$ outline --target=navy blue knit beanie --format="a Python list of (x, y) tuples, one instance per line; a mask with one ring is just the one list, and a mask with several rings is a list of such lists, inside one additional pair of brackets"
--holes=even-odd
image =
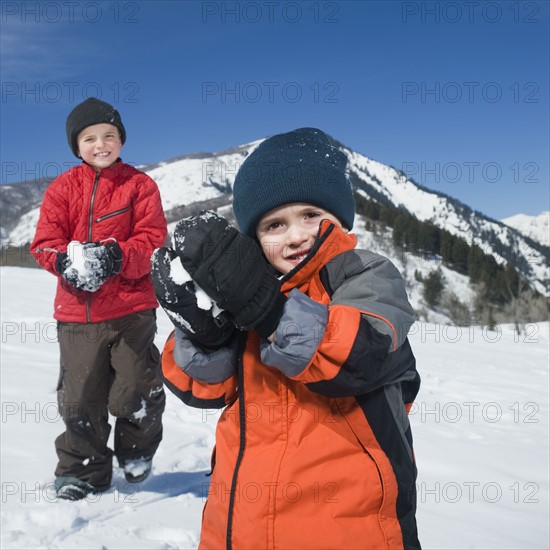
[(243, 163), (236, 176), (233, 191), (233, 209), (240, 231), (255, 238), (257, 224), (264, 215), (273, 209), (289, 203), (300, 202), (309, 203), (322, 208), (334, 215), (348, 229), (352, 229), (355, 212), (355, 205), (352, 190), (347, 173), (347, 156), (332, 144), (331, 140), (323, 131), (313, 128), (302, 128), (290, 132), (273, 136), (260, 144)]
[(66, 123), (66, 132), (69, 145), (74, 155), (78, 157), (78, 148), (77, 139), (80, 132), (89, 126), (102, 123), (114, 125), (119, 131), (122, 144), (126, 142), (126, 132), (119, 113), (114, 107), (109, 104), (94, 97), (90, 97), (75, 107), (68, 116)]

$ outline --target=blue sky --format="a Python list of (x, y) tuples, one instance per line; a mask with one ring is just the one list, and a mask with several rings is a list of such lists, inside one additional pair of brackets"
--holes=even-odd
[(119, 108), (128, 134), (122, 157), (132, 164), (150, 164), (190, 152), (219, 150), (303, 126), (317, 126), (361, 154), (403, 170), (426, 187), (439, 190), (496, 219), (522, 212), (533, 215), (549, 208), (549, 2), (478, 1), (474, 2), (352, 1), (130, 2), (112, 2), (2, 2), (1, 184), (58, 174), (76, 161), (66, 145), (65, 120), (71, 108), (90, 95), (98, 96)]

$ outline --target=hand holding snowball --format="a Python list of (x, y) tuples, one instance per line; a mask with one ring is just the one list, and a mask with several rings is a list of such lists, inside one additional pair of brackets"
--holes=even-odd
[(66, 253), (58, 253), (56, 263), (56, 269), (63, 278), (76, 289), (81, 291), (96, 292), (110, 276), (119, 272), (122, 265), (122, 252), (117, 242), (109, 242), (104, 245), (96, 242), (88, 243), (81, 243), (77, 241), (70, 241)]
[(226, 344), (234, 333), (235, 328), (223, 311), (219, 309), (215, 303), (192, 279), (183, 267), (179, 258), (172, 248), (164, 247), (155, 250), (151, 259), (153, 284), (158, 301), (176, 328), (184, 332), (191, 340), (208, 349), (216, 349)]

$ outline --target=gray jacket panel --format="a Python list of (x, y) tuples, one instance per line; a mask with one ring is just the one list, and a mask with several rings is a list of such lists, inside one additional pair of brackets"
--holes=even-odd
[(208, 354), (195, 345), (184, 332), (176, 328), (175, 333), (176, 340), (174, 348), (174, 359), (177, 365), (190, 377), (203, 382), (210, 383), (218, 383), (222, 382), (234, 374), (237, 362), (237, 353), (236, 338), (234, 338), (229, 346), (225, 346)]
[(324, 336), (328, 320), (328, 308), (312, 299), (297, 289), (293, 289), (289, 294), (282, 316), (275, 333), (275, 339), (274, 343), (263, 342), (261, 352), (261, 359), (264, 364), (277, 368), (289, 377), (297, 376), (305, 369), (312, 359), (320, 342)]
[(392, 345), (388, 351), (392, 351), (402, 345), (406, 338), (409, 330), (415, 320), (415, 313), (408, 300), (403, 279), (395, 266), (386, 258), (378, 254), (361, 249), (357, 249), (340, 254), (332, 259), (325, 267), (330, 286), (333, 291), (331, 305), (341, 304), (354, 307), (365, 313), (364, 317), (377, 331), (391, 337)]

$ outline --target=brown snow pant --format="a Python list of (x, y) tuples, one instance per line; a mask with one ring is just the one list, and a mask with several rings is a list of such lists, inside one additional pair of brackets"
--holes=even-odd
[(61, 365), (58, 387), (58, 406), (67, 430), (54, 441), (59, 460), (55, 473), (56, 477), (65, 476), (75, 477), (91, 484), (99, 491), (109, 488), (111, 482), (113, 452), (107, 445), (111, 427), (108, 422), (108, 412), (116, 417), (114, 437), (114, 453), (122, 467), (127, 460), (153, 457), (162, 439), (162, 414), (166, 403), (162, 382), (159, 377), (159, 352), (153, 342), (156, 330), (155, 310), (145, 310), (121, 318), (99, 323), (58, 323), (58, 338), (60, 347)]

